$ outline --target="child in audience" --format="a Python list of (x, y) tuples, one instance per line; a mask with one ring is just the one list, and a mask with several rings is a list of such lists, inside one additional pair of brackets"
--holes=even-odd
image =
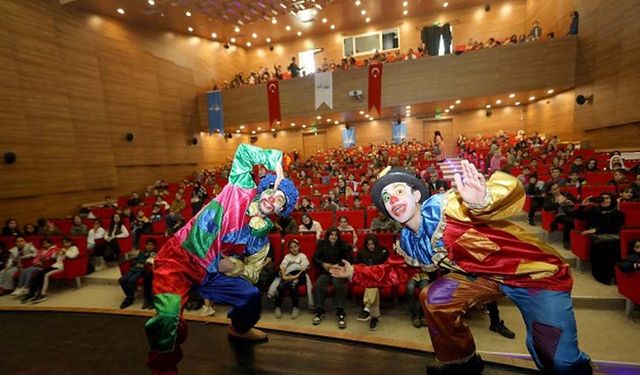
[(40, 296), (36, 293), (41, 285), (38, 285), (38, 289), (33, 288), (34, 282), (38, 275), (42, 273), (45, 269), (49, 267), (51, 260), (55, 259), (56, 255), (59, 249), (50, 239), (46, 238), (42, 242), (42, 248), (35, 257), (32, 266), (25, 269), (21, 274), (19, 290), (15, 295), (21, 297), (21, 303), (33, 302)]
[(633, 240), (628, 243), (628, 254), (626, 258), (617, 263), (619, 267), (622, 272), (635, 272), (640, 271), (640, 240)]
[[(382, 248), (379, 244), (378, 239), (374, 234), (368, 234), (365, 239), (365, 247), (358, 252), (354, 259), (354, 264), (362, 263), (370, 266), (384, 263), (389, 255), (386, 249)], [(376, 330), (380, 315), (380, 297), (379, 288), (366, 288), (363, 297), (364, 308), (356, 320), (364, 322), (369, 321), (369, 330)]]
[[(110, 225), (104, 236), (105, 244), (105, 258), (109, 258), (116, 261), (119, 257), (121, 250), (117, 239), (125, 238), (129, 237), (129, 232), (128, 230), (122, 221), (120, 214), (113, 214)], [(110, 254), (106, 251), (110, 249)], [(126, 251), (131, 250), (129, 249), (125, 249)]]
[(145, 215), (143, 210), (139, 210), (135, 218), (132, 223), (132, 230), (131, 232), (133, 236), (133, 247), (138, 250), (139, 240), (140, 236), (144, 233), (148, 233), (150, 229), (150, 220)]
[(19, 230), (17, 221), (15, 219), (9, 218), (8, 220), (7, 218), (5, 225), (2, 230), (2, 236), (17, 236), (21, 235), (20, 231)]
[(22, 268), (22, 262), (27, 260), (36, 256), (38, 252), (32, 244), (26, 242), (25, 238), (21, 236), (17, 236), (15, 239), (15, 247), (11, 248), (5, 261), (3, 269), (0, 270), (0, 296), (7, 294), (12, 293), (14, 289), (14, 278), (16, 274)]
[(280, 281), (277, 288), (278, 293), (275, 302), (275, 315), (278, 319), (282, 318), (282, 312), (281, 308), (285, 292), (289, 289), (293, 307), (291, 319), (296, 319), (299, 315), (299, 301), (298, 286), (305, 283), (306, 271), (310, 265), (309, 261), (305, 254), (300, 251), (300, 242), (296, 239), (292, 239), (288, 245), (288, 253), (281, 262), (279, 271)]
[(144, 302), (141, 309), (153, 309), (152, 294), (153, 266), (154, 260), (157, 253), (156, 244), (156, 239), (150, 238), (146, 240), (144, 250), (139, 251), (136, 258), (133, 260), (131, 268), (118, 280), (126, 297), (121, 304), (119, 309), (124, 309), (132, 305), (135, 299), (135, 294), (137, 287), (137, 282), (141, 277), (144, 281), (144, 286), (143, 290), (144, 296)]
[(357, 250), (356, 246), (358, 239), (357, 233), (355, 229), (350, 225), (349, 226), (348, 219), (344, 216), (340, 216), (339, 221), (338, 230), (341, 232), (351, 232), (353, 237), (352, 244), (354, 248), (354, 251)]
[(51, 266), (46, 268), (37, 274), (32, 281), (29, 294), (36, 296), (31, 301), (32, 304), (37, 304), (47, 299), (47, 294), (50, 278), (52, 275), (64, 272), (64, 263), (65, 259), (75, 259), (79, 254), (79, 250), (73, 243), (70, 238), (66, 237), (62, 239), (63, 247), (50, 255), (55, 261)]

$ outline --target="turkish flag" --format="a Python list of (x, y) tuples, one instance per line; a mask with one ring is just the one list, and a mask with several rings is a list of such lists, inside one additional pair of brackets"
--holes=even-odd
[(375, 107), (379, 116), (381, 112), (381, 88), (383, 65), (381, 64), (373, 64), (368, 66), (368, 110), (369, 112)]
[(279, 93), (279, 87), (278, 80), (272, 80), (267, 82), (268, 109), (269, 113), (269, 124), (272, 125), (274, 121), (282, 121), (281, 116), (280, 102)]

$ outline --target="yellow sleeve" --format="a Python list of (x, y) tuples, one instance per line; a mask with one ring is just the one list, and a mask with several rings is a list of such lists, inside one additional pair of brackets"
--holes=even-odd
[(455, 219), (468, 222), (479, 221), (498, 221), (503, 220), (521, 211), (525, 201), (524, 187), (518, 179), (510, 175), (503, 172), (497, 172), (491, 175), (487, 182), (487, 186), (489, 197), (489, 203), (486, 207), (479, 209), (472, 209), (463, 204), (463, 200), (458, 193), (452, 190), (447, 192), (445, 214)]
[(236, 258), (229, 258), (234, 265), (234, 270), (227, 274), (227, 276), (236, 277), (242, 277), (244, 278), (253, 284), (257, 283), (264, 262), (269, 252), (269, 243), (267, 243), (261, 250), (252, 255), (245, 258), (244, 262)]

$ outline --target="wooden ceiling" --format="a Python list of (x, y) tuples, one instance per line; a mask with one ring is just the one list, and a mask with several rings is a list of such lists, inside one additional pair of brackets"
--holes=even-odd
[[(445, 2), (449, 10), (460, 9), (487, 3), (486, 0), (309, 0), (58, 0), (65, 6), (111, 17), (142, 27), (195, 35), (209, 39), (215, 32), (215, 39), (222, 42), (230, 42), (233, 37), (236, 44), (246, 48), (248, 42), (253, 46), (274, 44), (294, 40), (300, 36), (316, 36), (337, 31), (340, 32), (361, 27), (367, 24), (367, 17), (372, 24), (388, 22), (410, 17), (422, 16), (443, 8)], [(305, 11), (310, 20), (305, 22), (301, 18)], [(124, 14), (118, 13), (118, 9), (122, 9)]]

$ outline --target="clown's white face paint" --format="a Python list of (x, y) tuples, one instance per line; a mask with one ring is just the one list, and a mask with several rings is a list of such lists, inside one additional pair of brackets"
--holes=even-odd
[(415, 194), (407, 184), (402, 182), (398, 182), (387, 185), (382, 191), (382, 200), (389, 215), (396, 221), (402, 224), (406, 223), (417, 213), (418, 202), (420, 198), (419, 193)]
[(277, 214), (281, 212), (283, 208), (286, 203), (286, 198), (283, 192), (279, 190), (267, 189), (261, 193), (259, 200), (259, 206), (260, 212), (264, 215), (270, 215), (275, 213)]

